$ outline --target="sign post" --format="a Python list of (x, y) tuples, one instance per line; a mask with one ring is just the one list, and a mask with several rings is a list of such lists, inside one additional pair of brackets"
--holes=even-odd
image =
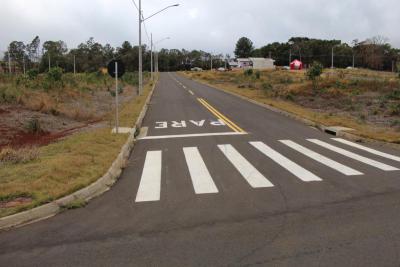
[(125, 71), (125, 68), (123, 63), (119, 60), (112, 60), (108, 65), (108, 72), (111, 77), (115, 78), (115, 82), (116, 86), (115, 91), (116, 111), (116, 116), (115, 131), (118, 135), (119, 131), (119, 93), (118, 82), (118, 78), (120, 78), (124, 75)]
[(116, 89), (115, 94), (117, 95), (115, 96), (116, 102), (116, 132), (118, 135), (119, 127), (119, 122), (118, 105), (118, 87), (118, 63), (119, 62), (115, 61), (115, 73)]

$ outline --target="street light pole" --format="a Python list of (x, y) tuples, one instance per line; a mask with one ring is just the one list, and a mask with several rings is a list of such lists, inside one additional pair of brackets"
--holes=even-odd
[(139, 40), (139, 70), (138, 68), (139, 76), (139, 85), (137, 93), (138, 97), (141, 93), (143, 88), (143, 82), (142, 63), (142, 26), (141, 28), (142, 22), (142, 13), (141, 4), (141, 0), (139, 0)]
[(154, 80), (153, 67), (153, 36), (151, 32), (151, 78), (152, 82)]
[(331, 69), (335, 68), (334, 67), (334, 47), (332, 47), (332, 62)]
[(139, 85), (137, 95), (141, 95), (143, 88), (143, 65), (142, 60), (143, 62), (142, 55), (142, 27), (141, 27), (143, 22), (160, 13), (167, 9), (171, 8), (172, 7), (176, 7), (180, 5), (178, 4), (168, 6), (153, 14), (146, 18), (143, 17), (142, 7), (141, 4), (141, 0), (139, 0), (138, 10), (139, 12), (139, 67), (138, 71), (139, 81)]

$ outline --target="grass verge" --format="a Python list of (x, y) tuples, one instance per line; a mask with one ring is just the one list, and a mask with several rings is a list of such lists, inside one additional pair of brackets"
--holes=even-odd
[[(15, 198), (15, 196), (30, 196), (31, 202), (13, 207), (0, 208), (0, 217), (6, 216), (42, 205), (72, 193), (89, 185), (101, 177), (108, 169), (119, 153), (121, 148), (127, 140), (127, 135), (119, 135), (111, 134), (110, 128), (102, 128), (72, 135), (61, 141), (45, 146), (39, 148), (39, 157), (29, 162), (24, 162), (15, 164), (9, 163), (4, 163), (0, 167), (0, 201), (9, 201)], [(125, 104), (120, 113), (120, 126), (124, 127), (133, 127), (140, 113), (151, 90), (152, 84), (147, 84), (142, 95)]]

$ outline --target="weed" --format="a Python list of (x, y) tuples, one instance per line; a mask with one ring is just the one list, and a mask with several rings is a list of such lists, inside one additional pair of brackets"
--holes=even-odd
[(244, 74), (245, 76), (249, 77), (253, 75), (253, 69), (246, 69), (245, 71), (244, 69)]
[(388, 99), (395, 100), (400, 100), (400, 89), (397, 89), (390, 92), (390, 93), (386, 95), (387, 100)]
[(53, 82), (58, 82), (62, 80), (63, 70), (61, 68), (57, 67), (54, 67), (50, 69), (47, 74), (47, 79)]
[(260, 79), (261, 75), (261, 72), (257, 70), (255, 73), (255, 75), (256, 79)]
[(75, 200), (70, 203), (68, 203), (68, 204), (61, 207), (62, 209), (69, 210), (77, 209), (85, 207), (88, 203), (87, 201), (79, 199), (77, 199)]
[(40, 72), (36, 69), (32, 69), (27, 71), (27, 76), (30, 80), (34, 80), (38, 77), (39, 73)]
[(389, 105), (388, 110), (389, 115), (393, 116), (398, 115), (400, 115), (400, 103), (393, 103)]
[(25, 127), (28, 132), (34, 134), (39, 134), (43, 132), (40, 121), (36, 118), (31, 118), (27, 123)]

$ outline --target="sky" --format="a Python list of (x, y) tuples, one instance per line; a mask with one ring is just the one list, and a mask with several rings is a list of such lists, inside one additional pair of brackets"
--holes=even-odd
[[(169, 9), (149, 19), (145, 22), (148, 33), (153, 33), (154, 41), (169, 37), (171, 38), (158, 44), (158, 48), (197, 49), (215, 53), (232, 54), (237, 40), (243, 36), (249, 37), (257, 48), (272, 42), (286, 42), (290, 37), (297, 36), (316, 38), (339, 39), (349, 43), (355, 39), (361, 40), (378, 35), (386, 37), (393, 46), (400, 48), (400, 0), (394, 0), (142, 0), (142, 7), (145, 17), (169, 5), (179, 3), (179, 7)], [(136, 45), (138, 44), (138, 13), (131, 0), (0, 0), (0, 51), (6, 50), (9, 43), (14, 40), (29, 42), (38, 34), (42, 40), (64, 40), (71, 49), (93, 36), (100, 43), (109, 43), (113, 46), (120, 46), (123, 41), (127, 40)], [(144, 30), (144, 42), (148, 44), (148, 39)]]

